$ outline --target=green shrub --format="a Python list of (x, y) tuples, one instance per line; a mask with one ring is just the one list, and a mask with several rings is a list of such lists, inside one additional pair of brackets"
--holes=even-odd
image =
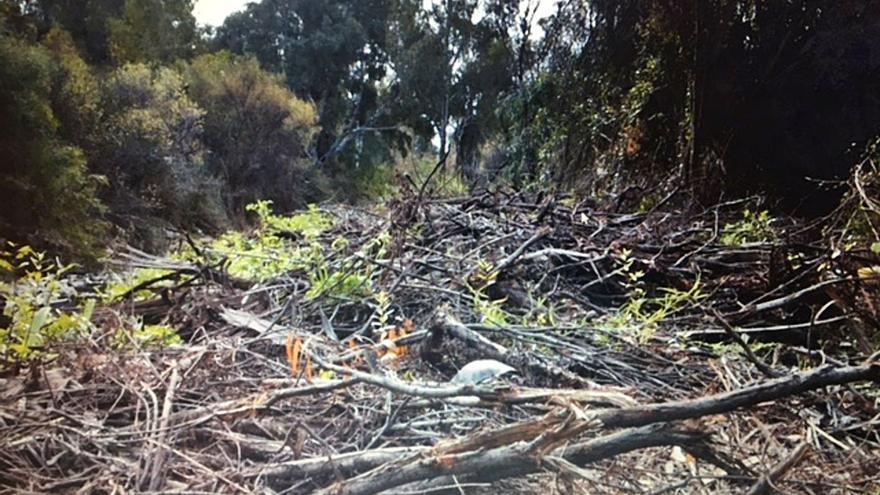
[[(320, 211), (313, 204), (307, 211), (289, 216), (276, 215), (271, 211), (272, 201), (265, 200), (256, 202), (246, 206), (247, 210), (256, 213), (259, 219), (259, 226), (252, 234), (248, 235), (239, 231), (229, 231), (210, 242), (204, 249), (212, 258), (225, 259), (226, 268), (231, 275), (244, 279), (261, 281), (276, 278), (291, 271), (300, 269), (312, 272), (325, 265), (324, 248), (321, 244), (310, 241), (334, 225), (333, 219)], [(297, 243), (285, 234), (296, 233), (302, 235), (306, 243)], [(185, 258), (191, 258), (197, 255), (190, 251), (180, 255)]]
[(102, 86), (105, 123), (100, 133), (97, 167), (109, 177), (114, 186), (108, 199), (117, 214), (156, 215), (182, 227), (199, 227), (214, 229), (224, 222), (218, 194), (219, 182), (211, 177), (204, 163), (204, 150), (202, 144), (202, 120), (205, 112), (186, 95), (182, 76), (171, 68), (152, 69), (144, 64), (129, 64), (114, 71)]
[(427, 194), (437, 197), (453, 197), (467, 195), (470, 189), (458, 171), (453, 171), (449, 165), (444, 169), (439, 170), (431, 176), (437, 163), (435, 156), (419, 154), (404, 158), (400, 157), (391, 162), (373, 166), (361, 167), (352, 172), (354, 187), (357, 193), (356, 198), (364, 198), (370, 201), (387, 200), (399, 193), (399, 184), (395, 183), (399, 178), (415, 189), (419, 188), (430, 178), (430, 182), (425, 189)]
[(278, 77), (262, 70), (254, 59), (234, 56), (226, 52), (200, 56), (184, 67), (190, 97), (204, 110), (204, 142), (209, 153), (205, 161), (215, 177), (221, 180), (226, 210), (231, 217), (241, 213), (246, 205), (261, 199), (269, 199), (283, 211), (289, 211), (322, 199), (321, 178), (312, 168), (308, 153), (313, 138), (317, 132), (315, 106), (298, 98), (282, 84)]
[(0, 145), (0, 195), (7, 207), (0, 209), (0, 237), (27, 239), (39, 244), (50, 245), (57, 250), (88, 256), (97, 255), (99, 242), (104, 233), (104, 225), (97, 219), (102, 206), (95, 196), (100, 180), (88, 174), (84, 152), (63, 139), (60, 133), (61, 124), (52, 106), (58, 86), (53, 82), (66, 77), (54, 63), (48, 50), (42, 46), (32, 45), (0, 34)]
[(484, 260), (480, 260), (471, 281), (466, 284), (473, 300), (473, 311), (480, 318), (480, 322), (492, 326), (496, 326), (503, 327), (508, 325), (508, 313), (502, 308), (507, 299), (492, 300), (488, 294), (488, 290), (496, 283), (499, 273), (492, 264)]
[(130, 295), (134, 300), (143, 300), (153, 298), (155, 293), (152, 289), (159, 287), (168, 287), (174, 284), (172, 280), (164, 280), (153, 285), (149, 288), (130, 293), (136, 288), (145, 283), (173, 273), (171, 270), (152, 268), (139, 268), (127, 273), (112, 273), (108, 275), (110, 281), (106, 283), (100, 292), (100, 296), (103, 302), (108, 303), (118, 302), (124, 296)]
[(752, 243), (764, 243), (773, 242), (777, 237), (776, 231), (773, 225), (773, 221), (768, 211), (753, 212), (752, 210), (747, 209), (743, 211), (743, 218), (737, 222), (731, 223), (725, 225), (719, 241), (724, 245), (729, 246), (740, 246)]
[(35, 358), (48, 359), (52, 357), (51, 345), (60, 341), (88, 334), (92, 331), (90, 319), (95, 306), (95, 300), (89, 300), (79, 307), (73, 308), (71, 301), (75, 300), (75, 292), (65, 276), (74, 265), (62, 265), (47, 258), (44, 253), (34, 251), (30, 246), (17, 246), (10, 243), (11, 250), (0, 252), (0, 270), (8, 280), (0, 280), (0, 299), (5, 301), (3, 315), (9, 322), (5, 328), (0, 328), (0, 354), (2, 361), (0, 368), (16, 363), (24, 363)]
[(699, 276), (688, 290), (682, 290), (674, 288), (659, 288), (660, 295), (655, 296), (649, 295), (641, 283), (644, 272), (635, 269), (635, 261), (629, 250), (624, 250), (618, 255), (619, 273), (623, 276), (624, 286), (629, 292), (627, 302), (613, 314), (606, 318), (604, 322), (610, 329), (627, 332), (635, 336), (640, 342), (645, 343), (650, 340), (659, 328), (660, 324), (669, 317), (697, 304), (709, 296), (702, 291), (702, 287)]
[(140, 350), (146, 348), (159, 348), (177, 345), (180, 345), (183, 341), (174, 328), (166, 325), (146, 325), (139, 321), (132, 321), (130, 327), (124, 326), (117, 331), (112, 340), (114, 347), (118, 349), (134, 348), (136, 350)]
[(334, 223), (331, 217), (319, 211), (317, 205), (310, 204), (307, 211), (289, 216), (281, 216), (273, 214), (271, 209), (274, 202), (267, 200), (262, 200), (245, 206), (246, 211), (253, 212), (258, 215), (261, 229), (273, 234), (285, 232), (302, 234), (307, 239), (312, 239), (332, 227)]

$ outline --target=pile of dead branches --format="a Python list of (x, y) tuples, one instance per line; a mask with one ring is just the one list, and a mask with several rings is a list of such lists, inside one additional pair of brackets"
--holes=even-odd
[[(619, 214), (551, 196), (488, 194), (451, 200), (398, 199), (386, 212), (334, 206), (335, 227), (308, 241), (329, 246), (328, 268), (340, 273), (370, 270), (362, 292), (309, 294), (309, 275), (295, 271), (258, 283), (229, 276), (223, 260), (206, 254), (198, 263), (172, 261), (131, 250), (115, 258), (128, 266), (171, 269), (150, 299), (127, 298), (96, 313), (98, 328), (111, 329), (120, 315), (137, 315), (146, 322), (171, 324), (185, 340), (185, 345), (124, 352), (112, 349), (100, 335), (58, 348), (57, 358), (5, 378), (0, 396), (0, 485), (19, 492), (117, 492), (434, 493), (560, 492), (609, 493), (766, 493), (775, 488), (807, 493), (845, 493), (871, 490), (878, 485), (878, 360), (871, 353), (874, 323), (854, 312), (853, 297), (874, 298), (876, 280), (859, 272), (858, 260), (829, 248), (821, 239), (821, 226), (778, 220), (773, 238), (734, 244), (724, 240), (725, 227), (738, 220), (743, 204), (735, 201), (693, 214), (656, 208), (641, 214)], [(456, 374), (477, 360), (503, 364), (516, 370), (484, 382)], [(391, 237), (387, 250), (365, 249), (382, 234)], [(150, 281), (131, 293), (152, 288)]]

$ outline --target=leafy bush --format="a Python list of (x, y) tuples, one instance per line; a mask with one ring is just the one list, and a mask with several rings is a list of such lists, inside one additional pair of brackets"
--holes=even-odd
[[(236, 277), (252, 280), (268, 280), (298, 269), (309, 270), (314, 273), (325, 264), (322, 244), (309, 242), (303, 246), (288, 238), (285, 234), (296, 233), (302, 235), (305, 240), (309, 241), (333, 225), (332, 218), (321, 212), (314, 206), (310, 206), (310, 210), (287, 217), (276, 215), (271, 211), (272, 202), (267, 200), (246, 205), (246, 209), (257, 214), (259, 219), (259, 226), (250, 236), (238, 231), (229, 231), (211, 242), (205, 249), (210, 256), (225, 259), (227, 272)], [(193, 257), (196, 253), (188, 252), (183, 257)]]
[(310, 204), (307, 211), (290, 216), (281, 216), (273, 214), (271, 209), (274, 202), (267, 200), (261, 200), (246, 206), (246, 211), (254, 212), (258, 215), (261, 228), (273, 234), (286, 232), (291, 233), (299, 233), (308, 239), (312, 239), (332, 227), (334, 223), (331, 217), (319, 211), (317, 205)]
[(213, 229), (223, 223), (222, 210), (219, 206), (218, 185), (203, 165), (202, 124), (204, 113), (185, 93), (183, 78), (171, 68), (152, 69), (144, 64), (129, 64), (114, 71), (103, 85), (105, 124), (101, 130), (101, 140), (96, 167), (109, 176), (114, 186), (107, 200), (117, 213), (122, 213), (159, 216), (179, 226)]
[(752, 243), (765, 243), (774, 241), (777, 237), (776, 231), (773, 226), (773, 221), (768, 211), (754, 212), (748, 209), (743, 211), (743, 218), (737, 222), (725, 224), (720, 240), (723, 245), (732, 246), (740, 246)]
[[(259, 218), (259, 226), (250, 236), (238, 231), (230, 231), (216, 239), (203, 249), (211, 258), (224, 259), (227, 271), (233, 276), (250, 280), (264, 281), (277, 278), (295, 270), (306, 271), (311, 286), (305, 295), (312, 300), (324, 296), (347, 297), (368, 297), (371, 293), (372, 267), (361, 260), (361, 256), (374, 255), (380, 258), (385, 254), (390, 237), (381, 236), (366, 243), (357, 255), (331, 263), (331, 255), (343, 252), (347, 247), (347, 242), (342, 238), (336, 240), (328, 248), (314, 239), (334, 225), (334, 220), (311, 204), (307, 211), (288, 216), (277, 215), (271, 212), (272, 201), (259, 201), (246, 206), (247, 210), (256, 213)], [(302, 241), (292, 239), (290, 234), (302, 235)], [(195, 252), (187, 252), (184, 257), (196, 256)]]
[(206, 111), (204, 119), (204, 140), (208, 153), (206, 161), (214, 176), (221, 180), (226, 210), (232, 216), (240, 213), (245, 205), (261, 199), (269, 199), (283, 211), (296, 209), (321, 199), (321, 177), (307, 165), (310, 143), (317, 131), (315, 106), (298, 98), (282, 85), (278, 77), (262, 70), (254, 59), (235, 56), (223, 52), (199, 57), (184, 69), (191, 98)]
[(28, 239), (34, 242), (49, 245), (60, 250), (88, 255), (97, 255), (99, 241), (104, 231), (104, 225), (94, 217), (102, 208), (96, 197), (98, 181), (87, 173), (85, 156), (81, 150), (62, 138), (60, 131), (61, 125), (52, 105), (58, 87), (53, 81), (72, 81), (54, 64), (48, 49), (30, 44), (0, 34), (0, 157), (0, 195), (7, 206), (0, 213), (0, 237)]
[(153, 268), (140, 268), (127, 273), (112, 273), (108, 274), (109, 281), (104, 286), (99, 295), (104, 303), (111, 303), (116, 302), (125, 296), (129, 295), (135, 300), (142, 300), (152, 298), (155, 294), (151, 289), (158, 287), (166, 287), (172, 285), (172, 281), (166, 281), (158, 282), (149, 289), (139, 290), (131, 293), (136, 288), (146, 283), (170, 274), (174, 272), (169, 270)]
[(371, 294), (369, 283), (370, 271), (360, 272), (353, 266), (333, 271), (325, 263), (313, 268), (309, 274), (310, 288), (306, 293), (306, 299), (314, 299), (326, 295), (330, 295), (338, 297), (365, 297)]
[(115, 347), (120, 349), (129, 348), (133, 348), (137, 350), (145, 348), (158, 348), (172, 346), (181, 344), (182, 340), (174, 328), (166, 325), (146, 325), (139, 321), (133, 321), (130, 329), (124, 326), (117, 331), (113, 336), (113, 343)]
[(9, 321), (4, 328), (0, 328), (0, 354), (3, 362), (0, 367), (37, 358), (51, 358), (50, 348), (53, 343), (89, 333), (92, 329), (90, 318), (95, 306), (95, 300), (86, 301), (81, 307), (75, 307), (70, 303), (75, 297), (75, 292), (65, 276), (74, 265), (62, 265), (46, 258), (44, 253), (34, 251), (30, 246), (17, 246), (10, 244), (12, 250), (0, 252), (0, 268), (10, 280), (0, 280), (0, 298), (5, 301), (3, 316)]
[(401, 180), (406, 182), (411, 187), (419, 187), (430, 178), (430, 182), (426, 187), (426, 192), (434, 197), (452, 197), (466, 195), (470, 189), (460, 173), (447, 167), (430, 176), (436, 165), (436, 157), (425, 154), (417, 154), (405, 158), (400, 156), (392, 162), (378, 165), (358, 168), (352, 172), (354, 187), (356, 193), (355, 198), (364, 198), (371, 201), (386, 200), (399, 193), (400, 186), (397, 182)]

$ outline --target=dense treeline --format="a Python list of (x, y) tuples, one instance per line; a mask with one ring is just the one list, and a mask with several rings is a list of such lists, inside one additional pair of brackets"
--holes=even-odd
[(0, 153), (3, 157), (0, 192), (11, 206), (0, 218), (0, 237), (29, 240), (73, 252), (91, 252), (113, 235), (121, 234), (145, 247), (159, 248), (163, 227), (210, 230), (245, 221), (243, 206), (258, 199), (270, 199), (282, 210), (329, 198), (353, 200), (385, 193), (397, 167), (421, 180), (436, 162), (470, 188), (502, 180), (519, 187), (552, 182), (598, 195), (631, 191), (643, 203), (674, 187), (710, 201), (726, 194), (765, 192), (790, 201), (793, 206), (831, 207), (835, 195), (809, 196), (817, 187), (805, 178), (843, 178), (880, 125), (877, 70), (880, 66), (880, 8), (865, 0), (835, 0), (682, 2), (661, 0), (542, 0), (555, 6), (551, 16), (537, 19), (538, 1), (511, 0), (373, 0), (264, 0), (252, 3), (214, 30), (197, 27), (189, 0), (0, 0)]
[(214, 230), (239, 219), (244, 204), (259, 199), (272, 199), (282, 208), (293, 208), (321, 198), (320, 189), (303, 186), (316, 172), (309, 168), (308, 148), (317, 131), (315, 106), (295, 96), (277, 76), (263, 70), (253, 58), (208, 50), (205, 33), (197, 32), (190, 1), (131, 0), (123, 2), (4, 2), (4, 22), (0, 42), (0, 79), (2, 98), (0, 149), (4, 154), (2, 192), (12, 206), (2, 217), (2, 236), (50, 245), (69, 252), (90, 253), (117, 232), (148, 248), (161, 248), (163, 228)]
[(880, 127), (880, 81), (875, 77), (880, 66), (880, 6), (864, 0), (800, 0), (781, 2), (718, 0), (695, 2), (627, 0), (621, 1), (562, 2), (561, 14), (551, 21), (548, 46), (551, 69), (541, 85), (539, 106), (547, 110), (547, 119), (536, 126), (554, 141), (560, 162), (556, 170), (565, 176), (583, 178), (585, 167), (592, 172), (588, 179), (602, 188), (635, 184), (644, 187), (664, 171), (674, 172), (672, 179), (711, 200), (723, 193), (767, 192), (787, 200), (789, 205), (820, 211), (836, 204), (836, 194), (816, 193), (815, 179), (842, 179)]

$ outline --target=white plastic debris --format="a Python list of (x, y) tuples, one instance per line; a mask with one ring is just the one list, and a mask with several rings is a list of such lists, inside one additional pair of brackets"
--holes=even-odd
[(451, 382), (455, 384), (464, 385), (475, 385), (506, 374), (512, 373), (516, 373), (516, 369), (508, 365), (498, 361), (489, 359), (472, 361), (460, 369), (456, 375), (452, 378)]

